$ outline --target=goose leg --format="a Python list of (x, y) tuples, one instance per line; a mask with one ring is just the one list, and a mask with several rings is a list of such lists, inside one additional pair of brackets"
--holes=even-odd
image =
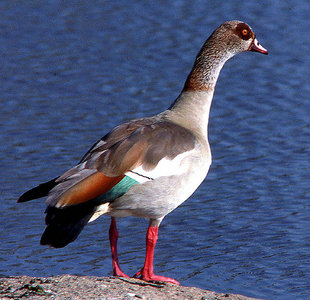
[(132, 277), (138, 278), (138, 277), (143, 280), (148, 281), (161, 281), (168, 282), (179, 285), (179, 282), (171, 278), (157, 275), (154, 274), (153, 268), (154, 248), (155, 248), (158, 237), (158, 226), (153, 226), (149, 225), (146, 237), (146, 254), (144, 267), (137, 273)]
[(112, 258), (113, 276), (124, 277), (129, 278), (129, 276), (122, 272), (119, 265), (118, 258), (117, 246), (117, 242), (119, 235), (116, 225), (116, 219), (113, 217), (111, 217), (111, 223), (109, 231), (109, 235), (110, 243)]

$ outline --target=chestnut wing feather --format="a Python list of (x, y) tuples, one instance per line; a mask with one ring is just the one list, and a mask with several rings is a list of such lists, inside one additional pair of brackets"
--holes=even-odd
[(134, 121), (123, 124), (117, 127), (95, 144), (87, 153), (78, 165), (68, 171), (57, 179), (58, 185), (52, 189), (47, 199), (48, 205), (60, 207), (83, 203), (88, 201), (104, 193), (120, 181), (123, 177), (125, 173), (142, 165), (144, 169), (150, 170), (154, 169), (160, 160), (164, 158), (172, 159), (183, 152), (189, 151), (195, 147), (195, 136), (188, 130), (180, 126), (170, 122), (149, 118)]

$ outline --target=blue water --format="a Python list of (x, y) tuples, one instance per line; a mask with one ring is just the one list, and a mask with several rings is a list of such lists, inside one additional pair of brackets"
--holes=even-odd
[[(269, 56), (252, 53), (239, 55), (227, 63), (220, 76), (211, 111), (209, 131), (213, 157), (213, 164), (206, 180), (190, 199), (163, 220), (155, 258), (155, 268), (158, 273), (175, 278), (184, 285), (269, 299), (306, 299), (310, 292), (310, 83), (310, 66), (309, 1), (134, 1), (0, 1), (0, 136), (1, 158), (0, 274), (46, 276), (66, 273), (88, 275), (111, 275), (111, 263), (108, 239), (109, 218), (103, 217), (86, 227), (77, 241), (62, 249), (50, 249), (39, 245), (40, 236), (44, 228), (44, 199), (17, 205), (16, 200), (21, 193), (37, 184), (55, 177), (74, 165), (95, 141), (113, 127), (128, 119), (155, 114), (167, 108), (180, 91), (200, 46), (213, 30), (225, 20), (240, 19), (249, 23), (253, 28), (261, 44), (269, 50)], [(147, 223), (144, 219), (125, 218), (119, 221), (120, 241), (119, 250), (122, 267), (126, 273), (133, 274), (142, 266), (144, 257), (144, 239)]]

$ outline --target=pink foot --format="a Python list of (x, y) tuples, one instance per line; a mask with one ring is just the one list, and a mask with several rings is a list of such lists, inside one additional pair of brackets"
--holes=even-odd
[(154, 248), (155, 248), (158, 236), (158, 227), (156, 226), (149, 226), (146, 237), (146, 254), (144, 267), (137, 273), (132, 277), (143, 279), (141, 280), (150, 281), (158, 281), (169, 282), (180, 286), (179, 282), (171, 278), (162, 276), (155, 275), (153, 270), (153, 266)]
[(128, 278), (130, 278), (130, 276), (126, 275), (120, 268), (118, 265), (115, 267), (113, 267), (113, 276)]
[(109, 231), (110, 244), (112, 256), (112, 262), (113, 272), (113, 276), (129, 278), (131, 278), (123, 272), (120, 268), (118, 260), (117, 243), (117, 239), (118, 241), (119, 234), (116, 227), (116, 222), (115, 218), (112, 217), (111, 219), (111, 223)]
[(138, 278), (145, 281), (157, 281), (173, 283), (173, 284), (180, 285), (180, 283), (174, 279), (167, 277), (156, 275), (154, 273), (144, 272), (144, 270), (142, 269), (133, 276), (134, 278)]

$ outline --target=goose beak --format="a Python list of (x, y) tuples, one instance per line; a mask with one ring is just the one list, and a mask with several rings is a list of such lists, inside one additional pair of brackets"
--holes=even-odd
[(260, 44), (256, 38), (257, 37), (255, 37), (252, 43), (249, 48), (249, 52), (250, 51), (258, 52), (263, 54), (268, 55), (268, 53), (267, 49), (266, 49), (262, 46)]

